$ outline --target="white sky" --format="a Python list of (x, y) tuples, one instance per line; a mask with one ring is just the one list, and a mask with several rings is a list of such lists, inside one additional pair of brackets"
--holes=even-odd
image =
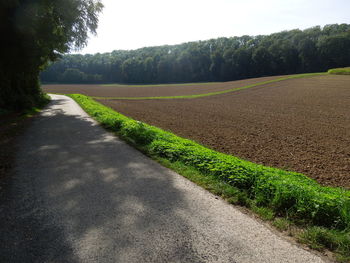
[(303, 29), (317, 25), (340, 23), (350, 23), (350, 0), (102, 0), (105, 7), (100, 17), (99, 27), (97, 31), (98, 36), (91, 36), (88, 45), (77, 53), (98, 53), (109, 52), (119, 49), (129, 50), (149, 46), (156, 46), (166, 44), (177, 44), (185, 42), (221, 37), (226, 37), (246, 35), (268, 34), (297, 28)]

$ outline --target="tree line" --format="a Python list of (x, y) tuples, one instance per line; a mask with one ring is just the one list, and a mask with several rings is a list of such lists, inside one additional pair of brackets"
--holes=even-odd
[(211, 39), (204, 41), (190, 42), (177, 45), (166, 45), (155, 47), (147, 47), (129, 51), (117, 50), (110, 53), (88, 55), (75, 54), (65, 55), (41, 74), (41, 80), (45, 82), (68, 83), (100, 83), (104, 82), (125, 83), (165, 83), (188, 82), (224, 81), (262, 76), (326, 71), (330, 68), (350, 66), (350, 24), (331, 24), (323, 27), (317, 26), (303, 30), (297, 30), (284, 31), (269, 35), (247, 36)]

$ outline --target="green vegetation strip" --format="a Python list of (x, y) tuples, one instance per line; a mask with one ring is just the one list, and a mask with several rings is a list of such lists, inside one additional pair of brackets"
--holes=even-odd
[(220, 82), (199, 82), (195, 83), (175, 83), (165, 84), (167, 83), (159, 84), (143, 84), (138, 85), (126, 84), (117, 84), (119, 83), (105, 84), (104, 84), (100, 86), (124, 87), (150, 87), (169, 86), (184, 86), (203, 85), (210, 85), (218, 83), (222, 83)]
[(345, 67), (347, 68), (337, 68), (328, 70), (329, 75), (330, 74), (341, 75), (350, 75), (350, 67)]
[(299, 237), (299, 240), (316, 249), (326, 248), (337, 253), (340, 261), (347, 262), (350, 258), (350, 191), (341, 188), (323, 187), (313, 180), (301, 174), (255, 164), (238, 158), (211, 150), (190, 140), (182, 138), (153, 126), (129, 118), (95, 101), (91, 98), (80, 94), (71, 94), (70, 96), (89, 114), (106, 128), (117, 133), (120, 137), (143, 152), (207, 189), (225, 198), (228, 202), (248, 207), (262, 218), (266, 220), (274, 220), (272, 224), (283, 230), (293, 223), (307, 227)]
[(307, 73), (305, 74), (301, 74), (293, 75), (289, 76), (261, 82), (236, 88), (229, 89), (221, 91), (213, 92), (202, 94), (187, 95), (173, 96), (169, 96), (147, 97), (103, 97), (95, 96), (91, 98), (98, 99), (103, 99), (124, 100), (142, 100), (163, 99), (191, 99), (204, 97), (223, 94), (254, 87), (286, 80), (293, 79), (302, 78), (316, 76), (325, 75), (328, 73)]

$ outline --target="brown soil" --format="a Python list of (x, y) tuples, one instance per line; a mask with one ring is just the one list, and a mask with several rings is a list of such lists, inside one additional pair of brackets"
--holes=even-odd
[(101, 102), (132, 118), (169, 130), (180, 136), (192, 139), (218, 151), (238, 156), (244, 159), (270, 166), (301, 172), (315, 179), (323, 185), (340, 186), (350, 188), (350, 76), (328, 76), (289, 80), (225, 94), (203, 98), (186, 100), (143, 100), (133, 101), (101, 100)]
[(149, 85), (142, 86), (124, 85), (107, 86), (99, 85), (43, 85), (42, 87), (45, 92), (50, 93), (55, 93), (68, 94), (77, 93), (90, 96), (109, 97), (135, 97), (158, 96), (174, 96), (185, 95), (202, 94), (212, 92), (225, 90), (233, 88), (236, 88), (264, 81), (275, 79), (282, 76), (271, 77), (255, 78), (228, 82), (195, 84), (157, 85), (153, 86)]

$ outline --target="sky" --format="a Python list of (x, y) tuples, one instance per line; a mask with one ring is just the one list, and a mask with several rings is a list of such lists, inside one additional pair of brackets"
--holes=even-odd
[(304, 29), (318, 25), (323, 26), (327, 24), (344, 23), (350, 24), (350, 0), (102, 0), (105, 7), (99, 17), (100, 21), (96, 36), (91, 35), (87, 46), (76, 53), (88, 54), (110, 52), (114, 50), (127, 50), (136, 49), (141, 47), (178, 44), (186, 42), (222, 37), (228, 37), (246, 35), (258, 35), (267, 34), (294, 29)]

